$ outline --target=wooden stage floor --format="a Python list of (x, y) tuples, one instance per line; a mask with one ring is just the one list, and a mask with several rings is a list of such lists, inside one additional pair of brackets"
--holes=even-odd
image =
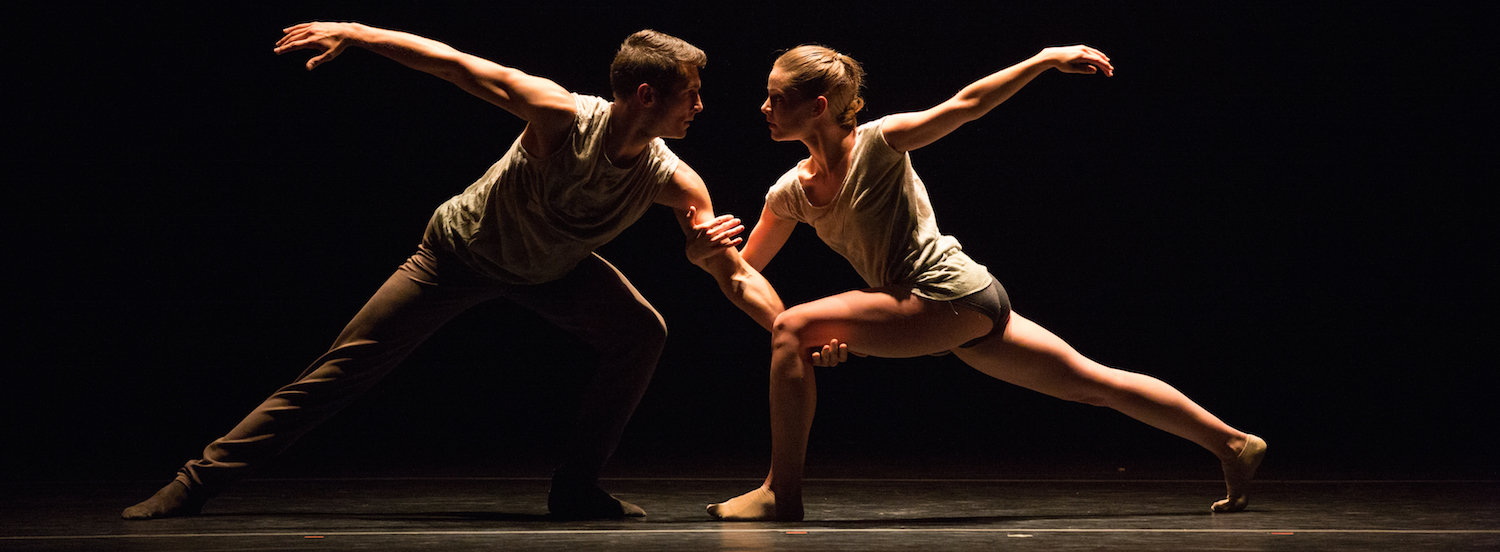
[(1235, 514), (1210, 514), (1208, 504), (1222, 492), (1222, 483), (1207, 480), (957, 479), (818, 479), (809, 481), (807, 521), (796, 523), (723, 523), (706, 517), (703, 506), (755, 487), (755, 478), (684, 477), (624, 477), (605, 480), (608, 490), (647, 509), (646, 518), (612, 521), (556, 521), (545, 516), (545, 477), (396, 477), (251, 479), (207, 504), (202, 516), (142, 522), (121, 521), (119, 510), (151, 494), (163, 481), (120, 482), (12, 483), (2, 485), (0, 550), (645, 550), (1012, 550), (1500, 550), (1500, 481), (1327, 480), (1260, 480), (1249, 511)]

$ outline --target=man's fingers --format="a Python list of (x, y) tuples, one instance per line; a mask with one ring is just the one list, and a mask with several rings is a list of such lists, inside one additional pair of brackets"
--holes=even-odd
[(277, 42), (275, 50), (279, 53), (293, 48), (294, 43), (300, 40), (300, 37), (289, 34), (284, 36)]
[[(308, 37), (282, 43), (277, 46), (274, 51), (279, 54), (304, 49), (326, 49), (323, 45), (318, 41), (317, 37)], [(325, 50), (331, 51), (332, 47)]]
[(322, 54), (309, 59), (306, 65), (307, 69), (311, 70), (336, 55), (335, 50), (328, 50)]

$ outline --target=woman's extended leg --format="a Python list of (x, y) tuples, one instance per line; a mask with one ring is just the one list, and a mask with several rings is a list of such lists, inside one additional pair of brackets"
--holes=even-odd
[(1018, 314), (1013, 313), (1002, 339), (989, 339), (972, 348), (953, 350), (957, 356), (971, 366), (995, 378), (1055, 397), (1097, 406), (1107, 406), (1152, 426), (1197, 443), (1217, 456), (1224, 466), (1228, 497), (1212, 505), (1213, 511), (1239, 511), (1248, 504), (1247, 487), (1265, 452), (1265, 441), (1229, 426), (1171, 386), (1154, 377), (1107, 367), (1084, 357), (1056, 335)]
[(712, 516), (728, 520), (802, 520), (803, 514), (801, 487), (807, 442), (816, 405), (816, 385), (809, 350), (834, 338), (861, 344), (859, 353), (888, 358), (914, 357), (950, 349), (988, 332), (993, 325), (989, 318), (974, 311), (916, 297), (907, 292), (882, 289), (848, 292), (793, 307), (779, 315), (773, 328), (770, 382), (770, 407), (772, 434), (772, 467), (763, 487), (707, 509)]

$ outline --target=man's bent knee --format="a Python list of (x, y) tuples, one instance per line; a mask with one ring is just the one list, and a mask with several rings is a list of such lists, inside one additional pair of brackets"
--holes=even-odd
[(668, 332), (663, 319), (652, 310), (645, 316), (621, 317), (613, 325), (608, 334), (608, 348), (617, 354), (627, 351), (634, 351), (650, 354), (658, 354), (665, 348)]

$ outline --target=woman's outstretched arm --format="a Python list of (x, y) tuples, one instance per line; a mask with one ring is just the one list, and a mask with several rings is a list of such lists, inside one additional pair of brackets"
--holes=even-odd
[[(796, 225), (796, 221), (780, 219), (767, 207), (763, 208), (762, 214), (740, 255), (755, 271), (762, 271), (785, 244)], [(739, 218), (727, 214), (695, 224), (692, 228), (696, 234), (691, 234), (687, 250), (688, 259), (695, 264), (725, 248), (737, 246), (744, 240), (738, 236), (745, 230)]]
[(713, 276), (728, 299), (768, 331), (772, 330), (774, 319), (785, 309), (782, 301), (764, 277), (743, 259), (733, 245), (738, 242), (738, 230), (719, 229), (722, 224), (737, 225), (732, 217), (715, 217), (707, 189), (700, 176), (684, 162), (680, 161), (672, 179), (657, 195), (656, 202), (673, 208), (677, 214), (678, 221), (687, 239), (687, 255), (689, 260)]
[(1008, 99), (1037, 76), (1050, 68), (1069, 73), (1113, 75), (1114, 70), (1108, 57), (1098, 50), (1087, 46), (1072, 46), (1048, 48), (1022, 62), (992, 74), (967, 86), (949, 100), (923, 111), (904, 113), (889, 116), (883, 121), (882, 131), (888, 144), (898, 151), (911, 151), (935, 142), (965, 123), (979, 118)]
[(751, 235), (742, 252), (743, 256), (748, 263), (758, 271), (763, 271), (770, 261), (786, 243), (795, 227), (797, 222), (776, 217), (767, 205), (752, 231)]

